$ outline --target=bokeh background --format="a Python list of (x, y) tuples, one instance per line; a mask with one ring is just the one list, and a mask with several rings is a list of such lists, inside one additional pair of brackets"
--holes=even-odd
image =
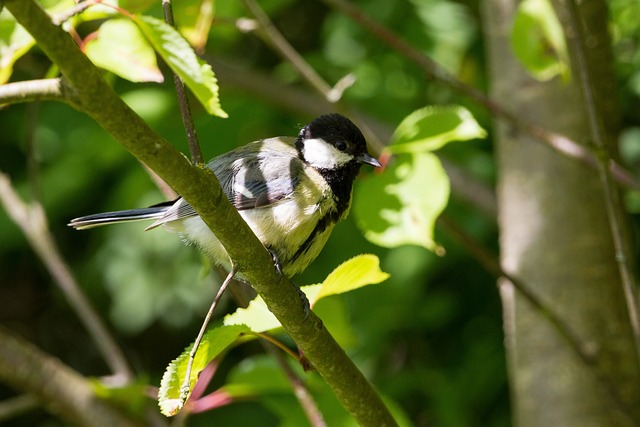
[[(91, 119), (63, 104), (44, 103), (15, 105), (0, 110), (0, 167), (26, 199), (39, 198), (46, 210), (49, 225), (62, 254), (90, 301), (107, 323), (144, 384), (158, 385), (166, 365), (193, 341), (220, 280), (194, 248), (183, 245), (178, 237), (159, 230), (144, 232), (144, 224), (130, 224), (79, 232), (65, 226), (71, 218), (91, 213), (146, 206), (165, 199), (140, 164)], [(388, 250), (365, 241), (352, 216), (337, 227), (320, 257), (294, 281), (299, 284), (318, 283), (342, 261), (361, 253), (375, 253), (391, 278), (383, 284), (367, 287), (339, 297), (346, 306), (353, 340), (346, 350), (385, 397), (394, 402), (415, 425), (458, 426), (510, 426), (510, 410), (500, 304), (495, 277), (485, 271), (444, 229), (436, 228), (435, 236), (446, 252), (438, 255), (413, 245)], [(357, 79), (341, 100), (369, 123), (384, 144), (402, 118), (425, 105), (454, 104), (466, 106), (489, 133), (488, 139), (450, 144), (438, 152), (449, 172), (463, 178), (453, 180), (452, 196), (444, 215), (497, 255), (498, 251), (494, 193), (495, 171), (491, 137), (492, 121), (487, 111), (438, 82), (427, 78), (420, 68), (321, 1), (271, 0), (259, 3), (285, 37), (319, 75), (332, 84), (351, 72)], [(237, 21), (251, 16), (240, 1), (214, 1), (215, 16), (200, 53), (212, 63), (219, 80), (221, 104), (230, 117), (224, 120), (207, 115), (196, 101), (192, 105), (195, 123), (206, 159), (247, 142), (274, 135), (294, 135), (311, 117), (332, 109), (304, 80), (253, 31), (241, 31)], [(0, 323), (87, 376), (104, 376), (109, 372), (88, 334), (17, 227), (0, 208)], [(369, 0), (355, 2), (366, 14), (410, 43), (467, 84), (486, 91), (483, 33), (477, 0)], [(609, 2), (622, 119), (621, 152), (626, 165), (637, 166), (640, 159), (640, 55), (637, 50), (640, 21), (630, 18), (639, 8), (634, 1), (616, 0)], [(151, 126), (186, 154), (188, 150), (172, 81), (166, 67), (160, 63), (166, 82), (135, 84), (105, 73), (114, 88)], [(188, 418), (188, 425), (257, 425), (284, 425), (272, 402), (285, 392), (273, 392)], [(265, 369), (262, 346), (255, 342), (240, 345), (225, 356), (211, 388), (243, 373)], [(43, 78), (51, 64), (37, 48), (16, 63), (12, 80)], [(7, 425), (62, 426), (61, 420), (38, 408), (7, 421)], [(234, 302), (227, 297), (217, 316), (235, 310)], [(15, 396), (16, 392), (0, 384), (0, 401)], [(96, 24), (86, 23), (76, 29), (81, 36), (90, 34)], [(151, 4), (144, 13), (161, 17), (159, 4)], [(633, 214), (640, 206), (631, 194), (626, 203)], [(272, 381), (270, 370), (263, 381)]]

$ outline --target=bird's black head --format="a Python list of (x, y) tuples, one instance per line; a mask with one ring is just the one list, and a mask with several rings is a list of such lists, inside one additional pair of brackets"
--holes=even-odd
[(364, 163), (379, 167), (380, 163), (374, 158), (368, 154), (365, 139), (358, 127), (345, 117), (338, 114), (327, 114), (317, 118), (301, 129), (296, 142), (296, 147), (302, 160), (317, 169), (327, 171), (341, 169), (345, 167), (358, 172), (360, 164)]

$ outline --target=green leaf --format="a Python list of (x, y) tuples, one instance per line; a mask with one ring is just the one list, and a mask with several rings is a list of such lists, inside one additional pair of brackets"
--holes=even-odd
[(20, 25), (14, 19), (6, 9), (0, 12), (0, 84), (6, 83), (9, 79), (12, 73), (14, 63), (35, 45), (35, 41), (27, 31)]
[(388, 278), (389, 274), (380, 270), (378, 257), (371, 254), (361, 254), (343, 263), (331, 272), (323, 282), (314, 302), (327, 296), (344, 293), (354, 290), (367, 285), (380, 283)]
[(447, 204), (450, 192), (449, 180), (438, 158), (430, 153), (400, 154), (393, 158), (385, 173), (368, 177), (356, 189), (354, 197), (354, 213), (358, 223), (366, 238), (375, 244), (386, 247), (394, 247), (406, 244), (415, 244), (434, 251), (439, 248), (433, 239), (433, 230), (435, 221)]
[(84, 47), (84, 51), (94, 64), (132, 82), (163, 82), (163, 76), (157, 65), (155, 52), (136, 24), (127, 19), (111, 19), (106, 21), (101, 25), (96, 37), (88, 41)]
[[(319, 300), (318, 296), (322, 288), (322, 284), (315, 284), (301, 287), (302, 292), (304, 292), (317, 315), (322, 318), (327, 328), (342, 347), (350, 347), (357, 341), (356, 336), (349, 323), (347, 309), (344, 302), (336, 300), (324, 300), (321, 304), (315, 305)], [(272, 331), (281, 327), (280, 323), (277, 319), (268, 309), (262, 298), (258, 296), (250, 302), (247, 308), (238, 308), (234, 313), (227, 315), (224, 319), (224, 325), (245, 325), (250, 328), (252, 332), (257, 333)]]
[(568, 54), (562, 27), (549, 0), (524, 0), (518, 7), (514, 21), (511, 36), (511, 45), (515, 55), (522, 64), (533, 77), (540, 81), (548, 81), (559, 74), (566, 82), (570, 78)]
[(406, 244), (415, 244), (431, 250), (438, 250), (439, 246), (433, 241), (433, 230), (435, 221), (447, 204), (450, 192), (449, 181), (438, 158), (429, 153), (452, 141), (468, 140), (487, 136), (485, 131), (465, 108), (457, 106), (429, 106), (413, 112), (402, 121), (392, 136), (391, 145), (386, 149), (394, 156), (384, 174), (375, 175), (365, 180), (356, 188), (354, 200), (354, 214), (367, 239), (376, 244), (386, 247), (394, 247)]
[(268, 309), (263, 299), (258, 295), (254, 300), (252, 300), (246, 308), (239, 308), (233, 313), (225, 316), (223, 323), (228, 326), (235, 325), (246, 325), (252, 332), (259, 333), (275, 329), (281, 326), (279, 321), (277, 319)]
[(486, 133), (467, 109), (459, 106), (429, 106), (413, 112), (402, 121), (395, 131), (391, 139), (391, 144), (388, 148), (391, 153), (434, 151), (452, 141), (460, 141), (486, 137)]
[[(199, 374), (209, 362), (219, 355), (244, 334), (251, 331), (245, 325), (235, 325), (233, 326), (222, 326), (209, 329), (205, 334), (198, 348), (194, 361), (190, 377), (190, 390), (193, 389)], [(180, 397), (182, 385), (186, 371), (192, 344), (177, 358), (169, 364), (162, 378), (158, 396), (159, 406), (162, 414), (166, 416), (173, 416), (183, 407), (184, 402)]]
[[(387, 279), (390, 276), (379, 269), (379, 260), (376, 255), (367, 254), (357, 256), (345, 262), (339, 266), (320, 284), (305, 286), (301, 288), (309, 300), (311, 306), (324, 297), (347, 292), (371, 284), (377, 284)], [(268, 309), (262, 298), (258, 296), (250, 302), (247, 308), (239, 308), (234, 313), (227, 315), (224, 319), (224, 325), (247, 325), (253, 332), (260, 333), (280, 327), (280, 323)]]
[(183, 81), (205, 108), (208, 113), (221, 117), (229, 117), (222, 109), (219, 101), (217, 80), (210, 65), (198, 58), (189, 44), (175, 29), (164, 22), (155, 18), (143, 15), (135, 15), (134, 20), (152, 45), (168, 65)]

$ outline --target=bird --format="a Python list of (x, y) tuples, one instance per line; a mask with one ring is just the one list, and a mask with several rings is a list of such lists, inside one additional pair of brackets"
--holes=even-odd
[[(289, 278), (303, 271), (320, 253), (336, 224), (348, 215), (351, 204), (353, 183), (363, 164), (381, 168), (380, 162), (368, 153), (365, 137), (352, 121), (340, 114), (332, 113), (319, 116), (300, 129), (297, 137), (274, 137), (251, 142), (216, 157), (207, 164), (219, 181), (226, 196), (274, 259), (277, 270)], [(73, 219), (68, 225), (79, 230), (115, 223), (144, 220), (155, 220), (146, 230), (162, 226), (169, 231), (178, 233), (186, 243), (196, 245), (217, 264), (231, 272), (232, 263), (224, 247), (188, 202), (180, 198), (145, 208), (94, 214)]]

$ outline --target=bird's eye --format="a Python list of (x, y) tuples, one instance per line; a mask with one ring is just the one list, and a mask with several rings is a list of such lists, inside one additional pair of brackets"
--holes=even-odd
[(343, 141), (339, 141), (335, 143), (335, 147), (340, 151), (345, 151), (347, 147), (347, 144)]

